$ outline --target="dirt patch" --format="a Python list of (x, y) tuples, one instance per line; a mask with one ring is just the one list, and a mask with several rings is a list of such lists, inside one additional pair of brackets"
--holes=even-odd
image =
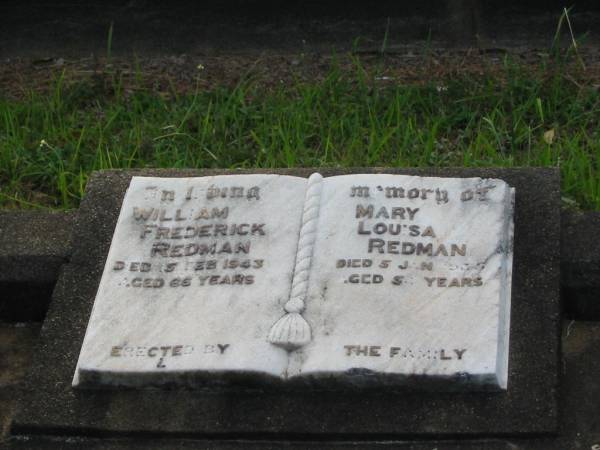
[[(269, 52), (214, 56), (200, 54), (190, 55), (186, 54), (145, 57), (91, 57), (71, 59), (62, 57), (36, 58), (10, 58), (0, 65), (0, 97), (11, 99), (25, 98), (30, 92), (48, 93), (55, 88), (59, 79), (68, 85), (84, 82), (109, 97), (116, 85), (126, 92), (138, 89), (150, 90), (163, 95), (172, 95), (212, 89), (217, 87), (234, 88), (240, 81), (249, 79), (266, 88), (321, 81), (336, 67), (343, 74), (365, 72), (380, 84), (418, 84), (438, 82), (454, 77), (502, 73), (508, 60), (536, 73), (553, 64), (548, 49), (510, 49), (502, 48), (434, 49), (423, 46), (394, 46), (385, 49), (366, 47), (338, 55), (315, 53), (283, 53)], [(577, 56), (570, 54), (570, 74), (575, 84), (600, 87), (600, 50), (593, 48), (583, 48)]]

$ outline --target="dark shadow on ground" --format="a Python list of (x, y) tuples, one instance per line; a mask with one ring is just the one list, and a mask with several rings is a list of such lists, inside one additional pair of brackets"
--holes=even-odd
[(587, 41), (594, 42), (597, 38), (594, 33), (600, 23), (600, 2), (585, 0), (567, 2), (558, 0), (498, 1), (481, 2), (476, 0), (423, 0), (416, 2), (384, 0), (380, 1), (227, 0), (154, 2), (147, 0), (114, 0), (101, 2), (56, 0), (52, 1), (10, 1), (0, 4), (0, 58), (53, 56), (74, 57), (108, 52), (109, 43), (111, 54), (203, 53), (215, 54), (271, 50), (299, 52), (345, 50), (357, 45), (380, 47), (423, 41), (439, 46), (459, 46), (536, 45), (550, 43), (564, 6), (573, 6), (570, 16), (576, 34), (580, 36), (588, 32)]

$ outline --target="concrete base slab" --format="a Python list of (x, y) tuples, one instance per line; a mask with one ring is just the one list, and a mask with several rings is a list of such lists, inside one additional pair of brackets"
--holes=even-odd
[[(132, 175), (161, 176), (196, 176), (231, 173), (226, 171), (170, 170), (151, 170), (97, 173), (91, 179), (77, 219), (72, 257), (60, 277), (20, 405), (20, 411), (13, 424), (13, 433), (30, 435), (119, 436), (198, 438), (336, 440), (397, 440), (410, 438), (503, 437), (551, 434), (556, 432), (558, 415), (557, 396), (559, 349), (559, 254), (560, 219), (558, 171), (550, 169), (465, 169), (415, 170), (373, 169), (335, 170), (320, 170), (325, 175), (372, 172), (399, 173), (433, 176), (502, 178), (516, 188), (515, 233), (511, 336), (509, 370), (509, 390), (505, 393), (421, 393), (384, 390), (333, 392), (273, 392), (263, 389), (230, 388), (218, 390), (132, 390), (74, 391), (70, 384), (123, 195)], [(273, 170), (272, 172), (308, 177), (314, 169)]]

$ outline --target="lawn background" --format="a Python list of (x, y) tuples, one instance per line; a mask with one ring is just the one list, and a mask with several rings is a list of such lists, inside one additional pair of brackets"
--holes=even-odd
[(242, 168), (383, 166), (390, 167), (490, 167), (548, 166), (561, 168), (563, 202), (585, 209), (600, 209), (600, 92), (597, 85), (585, 82), (585, 64), (574, 55), (548, 53), (533, 66), (504, 55), (499, 64), (472, 72), (448, 73), (440, 77), (428, 77), (428, 64), (424, 64), (418, 81), (404, 83), (386, 68), (384, 49), (374, 63), (364, 64), (360, 56), (351, 54), (331, 57), (321, 77), (293, 77), (281, 83), (264, 83), (249, 70), (235, 84), (204, 86), (204, 67), (199, 63), (192, 88), (182, 91), (173, 86), (155, 90), (143, 70), (121, 71), (108, 63), (87, 78), (70, 79), (65, 71), (57, 71), (44, 91), (32, 89), (18, 96), (5, 90), (0, 95), (0, 208), (77, 208), (90, 173), (95, 170), (139, 167)]

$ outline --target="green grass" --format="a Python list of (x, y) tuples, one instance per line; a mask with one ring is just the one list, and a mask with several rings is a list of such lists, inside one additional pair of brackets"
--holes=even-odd
[(405, 85), (378, 80), (377, 71), (365, 71), (357, 61), (352, 70), (343, 70), (334, 64), (324, 80), (267, 88), (249, 78), (233, 88), (217, 88), (186, 95), (165, 95), (145, 89), (125, 90), (123, 80), (115, 74), (69, 84), (61, 77), (54, 81), (52, 93), (33, 93), (20, 101), (0, 97), (0, 207), (77, 208), (90, 173), (95, 170), (139, 167), (244, 168), (262, 167), (337, 166), (441, 167), (446, 166), (486, 167), (549, 166), (561, 168), (563, 197), (587, 209), (600, 209), (600, 93), (575, 81), (561, 64), (532, 71), (508, 61), (501, 68), (482, 75), (467, 75), (421, 85)]

